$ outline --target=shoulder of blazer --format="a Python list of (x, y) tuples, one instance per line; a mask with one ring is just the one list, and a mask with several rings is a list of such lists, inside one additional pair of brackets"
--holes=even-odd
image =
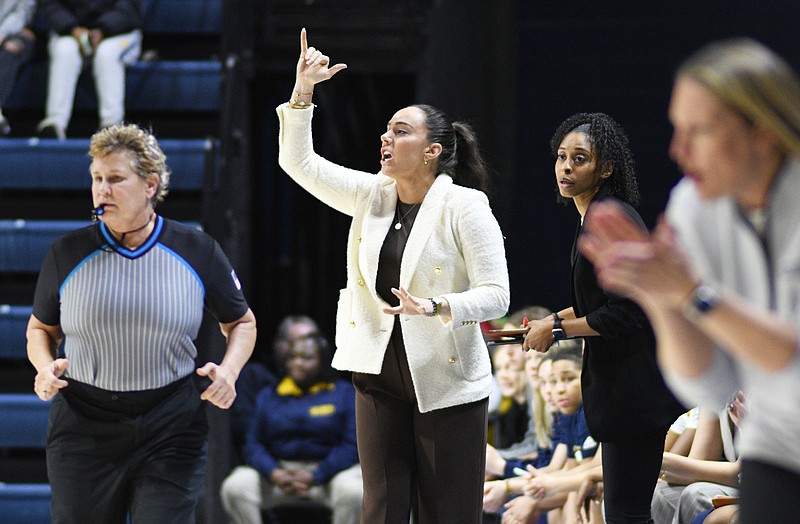
[(488, 204), (488, 198), (485, 193), (479, 190), (459, 185), (453, 182), (448, 187), (443, 199), (449, 202), (470, 202)]

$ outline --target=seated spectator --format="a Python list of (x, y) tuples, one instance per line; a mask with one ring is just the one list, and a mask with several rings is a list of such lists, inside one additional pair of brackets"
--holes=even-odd
[(142, 35), (141, 0), (40, 0), (40, 10), (49, 31), (48, 53), (49, 57), (49, 69), (46, 111), (46, 116), (37, 127), (40, 136), (65, 139), (68, 125), (71, 118), (77, 82), (85, 62), (91, 63), (98, 102), (99, 128), (121, 123), (125, 115), (125, 66), (134, 63), (140, 55)]
[(528, 429), (522, 440), (506, 448), (497, 449), (487, 443), (486, 473), (488, 478), (494, 477), (505, 478), (516, 476), (513, 472), (514, 468), (523, 469), (529, 464), (539, 467), (543, 467), (549, 464), (552, 449), (553, 411), (544, 398), (541, 391), (541, 380), (539, 376), (539, 368), (544, 355), (534, 351), (524, 352), (525, 360), (525, 371), (527, 382), (529, 413), (529, 422)]
[[(484, 331), (495, 329), (518, 329), (522, 327), (526, 327), (529, 320), (543, 318), (552, 314), (548, 309), (541, 306), (530, 305), (522, 308), (512, 313), (505, 317), (481, 324), (482, 330)], [(493, 378), (492, 391), (490, 392), (488, 409), (490, 413), (497, 411), (502, 396), (494, 373)], [(519, 454), (515, 451), (507, 455), (509, 456), (516, 456)], [(529, 401), (531, 392), (529, 388), (528, 393)], [(526, 434), (526, 438), (531, 436)], [(526, 445), (530, 445), (529, 441)]]
[[(539, 365), (544, 355), (538, 352), (524, 352), (525, 360), (525, 373), (527, 381), (528, 428), (522, 440), (504, 448), (496, 449), (497, 453), (502, 460), (535, 460), (543, 454), (547, 455), (546, 460), (540, 464), (545, 466), (549, 461), (549, 453), (551, 445), (552, 423), (552, 412), (545, 402), (540, 390), (541, 381), (538, 375)], [(508, 324), (517, 327), (532, 319), (539, 319), (552, 315), (549, 309), (539, 306), (528, 306), (508, 317)]]
[(292, 343), (299, 338), (318, 332), (318, 325), (313, 319), (304, 315), (290, 315), (283, 318), (278, 327), (272, 343), (272, 352), (268, 357), (260, 359), (252, 358), (243, 368), (237, 381), (237, 396), (231, 408), (233, 441), (236, 448), (241, 449), (244, 444), (246, 434), (253, 416), (257, 397), (264, 388), (273, 386), (278, 382), (276, 377), (285, 375), (284, 362)]
[(695, 407), (683, 414), (671, 425), (667, 433), (664, 450), (680, 455), (687, 456), (690, 450), (699, 421), (699, 408)]
[[(511, 497), (520, 494), (524, 486), (524, 478), (519, 476), (519, 471), (514, 471), (509, 461), (502, 459), (493, 448), (487, 446), (487, 473), (501, 480), (487, 480), (484, 485), (484, 496), (483, 500), (484, 522), (493, 522), (499, 518), (493, 520), (492, 516), (501, 512), (505, 503)], [(559, 442), (561, 418), (552, 396), (548, 379), (552, 365), (552, 358), (547, 358), (540, 361), (538, 372), (540, 379), (540, 392), (546, 403), (551, 407), (553, 415), (553, 432), (551, 442), (551, 449), (547, 456), (551, 458)], [(556, 461), (561, 461), (562, 457), (566, 457), (566, 453), (562, 453)], [(522, 461), (517, 461), (517, 467), (522, 466)], [(541, 466), (546, 467), (550, 462), (549, 460)]]
[(489, 413), (489, 441), (496, 447), (505, 448), (521, 440), (524, 436), (529, 424), (525, 370), (525, 360), (521, 345), (517, 344), (495, 346), (492, 356), (493, 372), (500, 390), (501, 396), (499, 404), (495, 411)]
[(314, 500), (327, 505), (332, 511), (334, 524), (358, 524), (363, 490), (356, 443), (355, 422), (355, 393), (351, 384), (338, 378), (330, 366), (332, 352), (326, 340), (318, 334), (310, 334), (293, 342), (286, 360), (286, 375), (276, 387), (263, 390), (258, 397), (253, 422), (248, 433), (244, 451), (245, 465), (237, 467), (222, 483), (220, 494), (223, 506), (231, 522), (235, 524), (262, 523), (262, 509)]
[[(570, 469), (564, 469), (550, 473), (546, 473), (530, 468), (532, 475), (523, 490), (525, 495), (535, 500), (553, 499), (558, 494), (566, 495), (566, 500), (560, 509), (562, 522), (576, 522), (579, 516), (584, 521), (601, 518), (602, 514), (597, 506), (589, 504), (579, 506), (577, 502), (578, 492), (585, 482), (593, 480), (602, 482), (602, 454), (598, 452), (589, 460), (585, 460), (575, 467)], [(602, 494), (596, 493), (590, 498), (597, 503), (602, 502)], [(552, 518), (557, 521), (557, 513)]]
[[(580, 342), (570, 341), (557, 349), (552, 349), (548, 355), (544, 357), (542, 364), (550, 361), (550, 370), (546, 380), (544, 374), (541, 379), (548, 384), (549, 390), (547, 394), (552, 396), (561, 414), (554, 432), (554, 451), (549, 464), (542, 468), (528, 467), (528, 474), (499, 481), (488, 482), (485, 491), (484, 503), (487, 513), (496, 503), (498, 492), (505, 498), (523, 494), (526, 485), (538, 474), (572, 469), (594, 456), (599, 446), (589, 434), (584, 414), (580, 381), (582, 362), (582, 352)], [(514, 498), (505, 504), (502, 522), (534, 522), (546, 512), (559, 509), (567, 501), (567, 494), (559, 493), (551, 497), (540, 499), (524, 496)]]
[(719, 414), (713, 414), (701, 408), (698, 428), (689, 455), (685, 457), (669, 452), (664, 453), (661, 478), (655, 490), (652, 505), (652, 516), (656, 524), (690, 524), (698, 514), (712, 508), (712, 498), (719, 496), (738, 496), (738, 485), (739, 463), (737, 453), (733, 445), (735, 429), (744, 410), (744, 397), (740, 392), (731, 403), (728, 409)]
[(35, 9), (35, 0), (0, 0), (0, 136), (8, 135), (11, 130), (9, 123), (3, 114), (2, 109), (11, 93), (19, 67), (31, 58), (35, 41), (34, 33), (28, 27), (32, 20)]

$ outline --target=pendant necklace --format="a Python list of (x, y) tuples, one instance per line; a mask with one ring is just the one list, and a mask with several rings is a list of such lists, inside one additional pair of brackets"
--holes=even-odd
[(395, 230), (401, 230), (403, 225), (402, 222), (407, 217), (409, 213), (415, 209), (420, 203), (415, 204), (410, 208), (400, 217), (399, 215), (400, 205), (399, 200), (396, 209), (396, 216), (399, 217), (394, 227)]

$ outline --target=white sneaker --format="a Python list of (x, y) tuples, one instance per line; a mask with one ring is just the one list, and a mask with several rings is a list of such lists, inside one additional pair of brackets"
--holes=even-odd
[(66, 140), (66, 134), (64, 128), (52, 120), (44, 119), (37, 127), (37, 133), (39, 137), (46, 138), (55, 138), (61, 141)]

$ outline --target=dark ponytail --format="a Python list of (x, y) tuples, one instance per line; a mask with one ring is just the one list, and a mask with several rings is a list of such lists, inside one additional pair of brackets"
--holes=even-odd
[(448, 174), (457, 184), (486, 192), (488, 188), (488, 167), (481, 154), (476, 134), (468, 124), (461, 122), (453, 122), (441, 111), (433, 106), (421, 104), (413, 106), (423, 111), (428, 131), (428, 138), (431, 143), (439, 143), (442, 147), (442, 151), (438, 159), (438, 172)]

